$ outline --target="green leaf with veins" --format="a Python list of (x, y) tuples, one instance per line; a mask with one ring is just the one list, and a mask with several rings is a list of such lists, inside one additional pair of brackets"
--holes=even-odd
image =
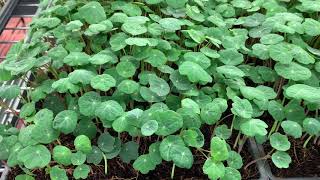
[(196, 83), (196, 82), (207, 83), (212, 82), (212, 77), (199, 65), (193, 62), (188, 61), (184, 61), (179, 67), (179, 73), (183, 75), (186, 75), (191, 82)]
[(218, 137), (213, 137), (210, 142), (210, 150), (212, 158), (212, 160), (217, 161), (223, 161), (228, 159), (229, 155), (229, 154), (226, 142), (225, 140)]
[(71, 159), (72, 165), (80, 165), (84, 164), (84, 163), (86, 160), (86, 154), (82, 153), (84, 152), (79, 151), (71, 154)]
[(64, 146), (60, 145), (54, 147), (52, 155), (54, 160), (58, 163), (63, 165), (67, 166), (71, 164), (71, 157), (72, 153), (70, 149)]
[(73, 172), (73, 177), (76, 179), (86, 179), (88, 177), (90, 170), (90, 166), (86, 165), (87, 164), (83, 164), (81, 165), (76, 167)]
[(107, 74), (101, 74), (103, 75), (99, 75), (95, 76), (92, 78), (90, 83), (93, 88), (99, 90), (104, 91), (108, 91), (110, 88), (115, 87), (116, 83), (116, 80), (111, 76)]
[(231, 110), (233, 114), (247, 119), (252, 117), (253, 111), (253, 109), (251, 103), (246, 99), (241, 99), (237, 97), (236, 96), (233, 100), (233, 102)]
[(49, 163), (51, 159), (51, 155), (49, 150), (43, 145), (36, 145), (32, 146), (28, 146), (24, 148), (19, 152), (18, 156), (18, 160), (23, 163), (25, 167), (29, 169), (42, 168), (46, 167)]
[(272, 161), (275, 165), (276, 167), (281, 168), (288, 168), (290, 163), (292, 162), (291, 158), (288, 154), (288, 153), (281, 151), (276, 151), (276, 152), (272, 154)]
[(310, 78), (312, 74), (311, 75), (311, 71), (307, 68), (297, 63), (293, 62), (286, 64), (276, 63), (275, 67), (274, 68), (278, 75), (279, 75), (287, 79), (293, 80), (296, 81), (306, 80)]
[(71, 110), (64, 110), (66, 111), (62, 111), (58, 114), (57, 115), (53, 121), (53, 128), (58, 130), (65, 134), (68, 134), (73, 132), (76, 127), (78, 118), (78, 116), (76, 112)]
[(95, 113), (96, 108), (100, 106), (101, 100), (101, 98), (99, 94), (95, 92), (91, 91), (84, 94), (79, 98), (78, 102), (80, 113), (86, 116), (93, 116)]
[(104, 9), (99, 2), (93, 1), (91, 2), (85, 4), (85, 5), (78, 9), (80, 17), (84, 18), (87, 23), (92, 24), (98, 23), (104, 20), (106, 20), (106, 14), (104, 10)]
[(293, 136), (295, 138), (300, 138), (302, 135), (302, 128), (300, 124), (296, 122), (288, 120), (281, 122), (281, 126), (284, 131), (287, 135)]
[(208, 158), (205, 162), (203, 166), (203, 172), (208, 175), (209, 178), (213, 180), (221, 178), (225, 175), (225, 171), (226, 169), (223, 163), (221, 162), (217, 162), (213, 160), (210, 158)]
[(80, 151), (86, 154), (90, 153), (92, 150), (91, 142), (89, 138), (87, 136), (83, 135), (80, 135), (76, 137), (74, 141), (74, 145), (76, 150), (79, 151)]
[(250, 137), (257, 136), (263, 136), (267, 134), (267, 130), (266, 129), (268, 126), (265, 122), (259, 119), (250, 119), (246, 121), (242, 123), (241, 122), (240, 128), (243, 134), (244, 134)]
[(273, 134), (270, 137), (270, 142), (271, 146), (277, 150), (282, 151), (286, 151), (290, 149), (291, 144), (288, 140), (287, 136), (281, 134), (277, 132)]
[(124, 111), (122, 107), (118, 102), (113, 100), (111, 100), (104, 102), (100, 103), (100, 105), (95, 108), (95, 115), (99, 117), (102, 121), (113, 121), (117, 118), (124, 114)]

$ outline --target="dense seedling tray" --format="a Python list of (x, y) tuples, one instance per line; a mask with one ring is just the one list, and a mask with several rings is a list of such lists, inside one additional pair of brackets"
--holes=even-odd
[[(319, 174), (313, 164), (302, 161), (303, 157), (316, 163), (319, 156), (312, 148), (317, 148), (320, 125), (318, 114), (320, 103), (319, 75), (320, 71), (320, 24), (319, 20), (320, 2), (308, 0), (287, 1), (265, 0), (216, 0), (208, 1), (200, 0), (88, 1), (56, 0), (51, 8), (42, 12), (31, 24), (30, 41), (15, 44), (0, 67), (1, 81), (9, 81), (21, 76), (27, 87), (22, 88), (16, 85), (6, 85), (0, 88), (0, 97), (9, 99), (21, 98), (22, 106), (19, 113), (12, 111), (11, 115), (24, 120), (25, 127), (20, 129), (2, 126), (0, 146), (0, 159), (4, 160), (11, 169), (8, 178), (51, 179), (184, 179), (219, 179), (223, 180), (283, 178), (295, 176), (317, 178)], [(292, 174), (301, 164), (306, 164), (303, 174)], [(26, 94), (20, 94), (23, 88)], [(266, 154), (261, 153), (262, 146)], [(312, 156), (303, 156), (303, 152)]]

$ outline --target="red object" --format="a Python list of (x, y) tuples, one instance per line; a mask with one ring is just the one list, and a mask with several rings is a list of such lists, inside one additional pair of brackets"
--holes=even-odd
[[(0, 35), (0, 42), (10, 41), (9, 42), (15, 41), (19, 41), (24, 39), (27, 32), (27, 29), (15, 30), (5, 28), (25, 28), (29, 26), (28, 25), (32, 20), (32, 18), (26, 17), (28, 18), (16, 17), (12, 17), (8, 22), (6, 25), (6, 26), (2, 33)], [(14, 43), (0, 43), (0, 63), (6, 55), (10, 48)]]

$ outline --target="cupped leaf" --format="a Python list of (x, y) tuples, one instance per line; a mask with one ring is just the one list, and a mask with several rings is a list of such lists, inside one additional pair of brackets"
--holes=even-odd
[(276, 152), (272, 154), (272, 161), (275, 165), (276, 167), (281, 168), (288, 168), (290, 163), (291, 163), (292, 159), (291, 158), (288, 154), (288, 153), (280, 151), (276, 151)]
[(270, 142), (271, 146), (277, 150), (282, 151), (288, 151), (286, 150), (290, 149), (291, 144), (288, 140), (287, 136), (281, 134), (277, 132), (277, 133), (272, 134), (270, 137)]
[(320, 131), (320, 121), (314, 118), (307, 118), (303, 120), (303, 127), (306, 132), (311, 135), (319, 135)]
[(55, 146), (53, 150), (53, 155), (52, 153), (53, 158), (57, 163), (67, 166), (71, 164), (71, 157), (72, 153), (70, 149), (64, 146), (58, 145), (59, 146)]
[(302, 135), (302, 128), (300, 124), (294, 121), (286, 120), (288, 121), (283, 121), (281, 124), (282, 129), (283, 129), (286, 134), (294, 137), (295, 138), (300, 138)]
[(92, 150), (91, 142), (89, 138), (87, 136), (83, 135), (80, 135), (76, 137), (74, 141), (74, 145), (76, 150), (79, 151), (80, 151), (86, 154), (90, 153)]

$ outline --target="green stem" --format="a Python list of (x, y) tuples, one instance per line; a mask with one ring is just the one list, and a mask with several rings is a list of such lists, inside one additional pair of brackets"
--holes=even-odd
[(105, 175), (107, 175), (108, 171), (107, 159), (104, 153), (102, 153), (104, 159), (105, 167)]
[(268, 137), (269, 139), (271, 135), (275, 130), (278, 124), (278, 123), (277, 119), (273, 124), (273, 125), (268, 135)]
[(313, 135), (310, 135), (306, 140), (303, 145), (303, 148), (306, 148), (307, 145), (310, 140), (312, 139)]
[(237, 145), (240, 138), (241, 133), (239, 131), (238, 134), (236, 138), (235, 142), (233, 146), (233, 149), (235, 149)]
[(171, 179), (175, 178), (174, 177), (175, 168), (175, 164), (173, 163), (171, 174)]

